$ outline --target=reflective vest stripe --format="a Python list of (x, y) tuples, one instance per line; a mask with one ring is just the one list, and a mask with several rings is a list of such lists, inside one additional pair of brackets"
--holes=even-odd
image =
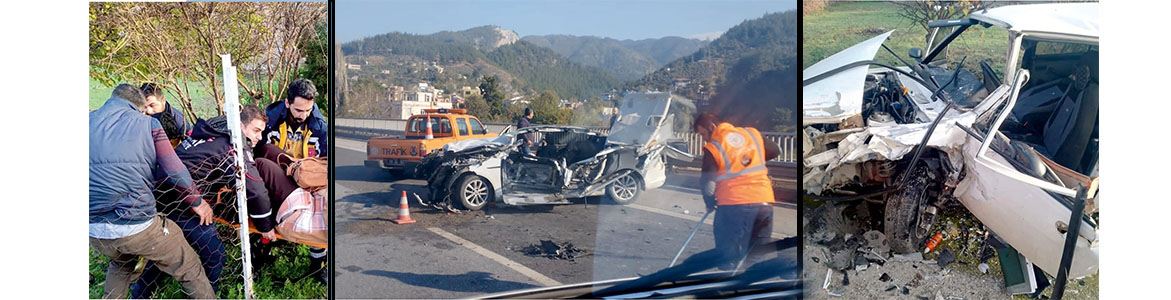
[[(732, 161), (730, 161), (726, 152), (719, 141), (713, 140), (711, 143), (715, 146), (720, 153), (722, 159), (725, 166), (724, 174), (717, 176), (714, 180), (718, 182), (734, 178), (745, 174), (767, 169), (763, 165), (745, 169), (734, 173), (731, 171), (732, 167)], [(739, 129), (746, 131), (747, 135), (751, 136), (756, 150), (757, 150), (757, 159), (763, 163), (763, 157), (764, 157), (762, 144), (756, 134), (747, 128), (741, 127)]]
[(746, 131), (748, 135), (752, 137), (754, 144), (756, 148), (759, 160), (764, 164), (764, 149), (762, 146), (762, 144), (755, 133), (751, 130), (747, 128), (740, 128), (745, 131)]
[(731, 173), (731, 166), (730, 161), (726, 152), (719, 141), (714, 140), (710, 142), (716, 147), (723, 160), (723, 164), (725, 165), (725, 173)]
[(728, 173), (719, 176), (714, 179), (717, 182), (725, 181), (726, 180), (731, 179), (750, 173), (766, 170), (766, 166), (756, 166), (754, 167), (748, 168), (735, 173)]

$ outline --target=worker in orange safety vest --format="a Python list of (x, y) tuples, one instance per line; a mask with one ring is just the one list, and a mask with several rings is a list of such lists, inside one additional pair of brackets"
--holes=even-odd
[(768, 242), (772, 231), (773, 210), (770, 204), (775, 201), (771, 182), (767, 175), (766, 162), (781, 153), (777, 144), (764, 140), (760, 132), (753, 128), (736, 126), (722, 121), (712, 113), (704, 113), (696, 118), (693, 128), (705, 141), (703, 162), (700, 181), (703, 187), (703, 198), (709, 212), (717, 208), (713, 225), (716, 251), (720, 253), (717, 267), (722, 270), (730, 270), (747, 254), (752, 245)]

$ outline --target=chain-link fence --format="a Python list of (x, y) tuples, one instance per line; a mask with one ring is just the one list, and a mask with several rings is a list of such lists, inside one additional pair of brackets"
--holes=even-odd
[[(233, 146), (227, 151), (199, 158), (194, 155), (179, 155), (187, 172), (169, 176), (156, 166), (154, 181), (149, 183), (153, 189), (138, 196), (123, 199), (148, 199), (148, 192), (156, 201), (146, 201), (115, 212), (104, 222), (90, 224), (90, 297), (175, 298), (191, 298), (206, 294), (206, 284), (210, 283), (215, 298), (326, 298), (326, 284), (318, 278), (324, 271), (323, 266), (312, 263), (310, 247), (289, 242), (263, 240), (254, 231), (250, 235), (247, 226), (250, 217), (244, 190), (244, 162), (242, 155), (252, 155), (243, 149), (238, 105), (225, 104)], [(225, 88), (235, 89), (235, 71), (225, 58), (226, 81), (234, 83)], [(211, 210), (210, 218), (203, 218), (195, 211), (205, 206)], [(201, 199), (201, 204), (194, 207), (188, 200), (192, 196)], [(280, 200), (272, 199), (272, 214), (276, 214)], [(202, 143), (189, 139), (188, 143)], [(104, 238), (93, 238), (95, 233)]]

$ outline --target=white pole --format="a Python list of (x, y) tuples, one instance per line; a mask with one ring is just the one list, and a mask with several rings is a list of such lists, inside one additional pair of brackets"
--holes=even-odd
[(253, 299), (253, 287), (249, 235), (249, 218), (247, 212), (247, 201), (245, 185), (246, 167), (244, 158), (245, 152), (240, 116), (240, 106), (238, 92), (237, 73), (236, 69), (231, 63), (230, 54), (222, 54), (221, 56), (224, 85), (224, 100), (223, 109), (227, 117), (227, 124), (230, 131), (232, 145), (235, 151), (236, 179), (236, 196), (239, 224), (240, 247), (242, 252), (242, 275), (244, 283), (244, 299)]

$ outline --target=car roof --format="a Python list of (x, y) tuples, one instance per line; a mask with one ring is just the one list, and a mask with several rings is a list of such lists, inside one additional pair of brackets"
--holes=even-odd
[(445, 118), (452, 117), (450, 118), (470, 117), (475, 117), (469, 114), (445, 113), (423, 113), (419, 114), (412, 115), (408, 118), (413, 118), (422, 117), (424, 118), (428, 116), (435, 118)]
[(1044, 33), (1090, 37), (1095, 39), (1099, 38), (1099, 3), (1047, 3), (1045, 4), (1031, 4), (1006, 6), (977, 11), (971, 14), (970, 18), (1018, 32), (1029, 33)]

